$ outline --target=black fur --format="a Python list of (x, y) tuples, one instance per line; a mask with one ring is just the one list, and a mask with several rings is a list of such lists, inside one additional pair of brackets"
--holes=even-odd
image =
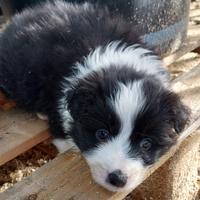
[(100, 9), (94, 6), (90, 5), (87, 11), (83, 5), (65, 4), (59, 1), (56, 3), (49, 3), (43, 4), (32, 9), (28, 9), (14, 17), (9, 25), (1, 35), (0, 40), (0, 88), (6, 93), (8, 97), (16, 101), (18, 106), (32, 112), (39, 112), (48, 115), (52, 125), (53, 133), (59, 137), (64, 137), (65, 135), (55, 119), (60, 119), (57, 113), (57, 100), (60, 95), (62, 77), (71, 75), (72, 66), (75, 62), (79, 61), (93, 49), (99, 45), (106, 44), (114, 40), (123, 40), (130, 43), (135, 43), (137, 39), (127, 24), (119, 17), (111, 17), (107, 9)]
[[(184, 106), (180, 99), (178, 95), (170, 91), (165, 89), (159, 84), (157, 84), (151, 79), (146, 78), (143, 87), (143, 89), (147, 103), (143, 109), (139, 114), (136, 119), (135, 126), (132, 133), (132, 155), (139, 154), (143, 159), (145, 164), (149, 165), (154, 163), (160, 156), (167, 152), (171, 146), (175, 144), (179, 134), (183, 130), (185, 126), (188, 121), (189, 112), (188, 108)], [(150, 138), (152, 142), (152, 146), (150, 150), (146, 152), (142, 152), (138, 146), (144, 138)]]
[[(64, 4), (58, 1), (56, 5), (48, 3), (33, 9), (26, 10), (20, 14), (15, 16), (4, 32), (1, 34), (0, 43), (0, 62), (1, 72), (0, 76), (1, 82), (1, 86), (7, 93), (9, 97), (15, 100), (18, 104), (26, 109), (31, 111), (47, 113), (49, 109), (53, 105), (49, 105), (49, 99), (55, 100), (55, 92), (59, 86), (62, 77), (70, 75), (72, 66), (75, 62), (79, 61), (93, 49), (99, 45), (103, 45), (115, 40), (122, 40), (134, 43), (136, 40), (135, 36), (131, 34), (131, 30), (123, 20), (119, 17), (111, 18), (107, 9), (98, 9), (90, 5), (90, 9), (86, 10), (82, 5)], [(13, 73), (13, 67), (15, 70)]]

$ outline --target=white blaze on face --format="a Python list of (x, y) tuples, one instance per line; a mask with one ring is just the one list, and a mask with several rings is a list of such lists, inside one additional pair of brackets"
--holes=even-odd
[[(141, 159), (136, 157), (131, 159), (129, 154), (130, 148), (130, 136), (132, 132), (134, 125), (134, 120), (139, 112), (145, 104), (145, 98), (143, 94), (142, 87), (143, 83), (141, 79), (140, 81), (136, 81), (127, 85), (120, 83), (118, 92), (110, 99), (111, 105), (115, 111), (119, 118), (121, 122), (121, 127), (119, 132), (117, 136), (111, 140), (101, 145), (97, 148), (84, 155), (91, 169), (92, 174), (95, 181), (104, 187), (112, 191), (121, 191), (130, 190), (136, 187), (142, 181), (146, 171), (146, 167), (144, 167)], [(108, 174), (116, 170), (121, 170), (128, 178), (126, 185), (122, 188), (118, 188), (110, 184), (106, 181)]]

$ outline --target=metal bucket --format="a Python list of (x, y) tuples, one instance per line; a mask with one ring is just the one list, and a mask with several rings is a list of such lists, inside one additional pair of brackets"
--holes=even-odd
[[(189, 10), (190, 0), (87, 0), (88, 1), (93, 3), (97, 3), (108, 6), (110, 10), (113, 14), (119, 13), (125, 17), (129, 21), (131, 25), (136, 27), (136, 31), (142, 38), (142, 40), (155, 50), (159, 54), (162, 56), (172, 53), (178, 49), (186, 38), (187, 27), (188, 23)], [(14, 0), (6, 0), (12, 3), (18, 11), (27, 6), (41, 2), (46, 0), (20, 0), (22, 1)], [(86, 0), (65, 0), (71, 2), (85, 2)]]
[(99, 0), (99, 2), (105, 5), (109, 6), (110, 10), (114, 13), (121, 13), (135, 28), (137, 32), (142, 38), (142, 40), (155, 50), (159, 55), (164, 56), (168, 55), (178, 50), (186, 37), (189, 15), (189, 10), (190, 0), (109, 0)]

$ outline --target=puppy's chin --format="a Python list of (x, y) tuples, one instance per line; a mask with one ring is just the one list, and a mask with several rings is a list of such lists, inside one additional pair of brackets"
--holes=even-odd
[[(90, 168), (92, 176), (95, 182), (97, 183), (108, 190), (114, 192), (127, 192), (132, 190), (138, 186), (143, 180), (149, 168), (149, 167), (144, 165), (142, 159), (135, 159), (127, 157), (127, 155), (123, 154), (124, 153), (119, 150), (111, 151), (105, 155), (105, 151), (107, 151), (107, 145), (106, 145), (101, 148), (100, 148), (93, 151), (88, 154), (83, 154)], [(108, 177), (110, 173), (114, 172), (116, 170), (120, 170), (123, 174), (127, 176), (127, 181), (125, 185), (121, 187), (118, 187), (112, 184), (108, 181)]]
[(90, 168), (91, 170), (92, 176), (94, 181), (101, 186), (108, 190), (112, 192), (130, 192), (138, 186), (144, 179), (147, 169), (143, 171), (145, 171), (145, 173), (137, 174), (134, 176), (129, 177), (129, 179), (127, 183), (124, 187), (121, 188), (113, 186), (104, 180), (106, 180), (106, 175), (102, 176), (102, 174), (100, 175)]

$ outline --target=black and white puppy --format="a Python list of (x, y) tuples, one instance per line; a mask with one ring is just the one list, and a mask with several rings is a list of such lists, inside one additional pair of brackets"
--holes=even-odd
[(140, 183), (149, 167), (154, 163), (176, 142), (178, 134), (182, 131), (188, 120), (189, 115), (187, 109), (181, 102), (179, 97), (169, 89), (169, 75), (159, 58), (141, 44), (135, 33), (134, 27), (130, 27), (122, 17), (110, 15), (108, 9), (87, 3), (79, 4), (65, 3), (60, 0), (53, 3), (46, 3), (32, 9), (28, 9), (15, 16), (0, 36), (0, 87), (9, 97), (17, 102), (18, 106), (28, 111), (42, 114), (48, 117), (50, 129), (60, 150), (64, 150), (68, 140), (72, 140), (80, 150), (88, 163), (95, 181), (111, 191), (123, 191), (132, 189)]

